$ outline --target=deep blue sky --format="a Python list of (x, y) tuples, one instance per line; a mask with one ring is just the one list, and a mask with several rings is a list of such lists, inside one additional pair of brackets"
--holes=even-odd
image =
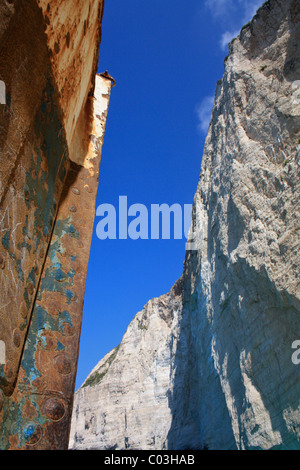
[[(148, 2), (141, 0), (106, 0), (104, 9), (102, 42), (100, 47), (99, 72), (107, 70), (116, 79), (117, 85), (112, 90), (100, 172), (97, 206), (103, 203), (113, 204), (118, 209), (119, 196), (127, 196), (129, 205), (142, 202), (150, 210), (151, 204), (192, 204), (199, 177), (205, 136), (217, 81), (222, 77), (224, 69), (224, 59), (228, 51), (226, 44), (252, 16), (255, 11), (263, 2), (259, 0), (154, 0)], [(96, 225), (101, 218), (96, 217), (87, 281), (76, 389), (81, 385), (91, 370), (106, 353), (119, 344), (130, 322), (150, 299), (166, 293), (182, 273), (185, 249), (185, 240), (99, 240), (96, 235)]]

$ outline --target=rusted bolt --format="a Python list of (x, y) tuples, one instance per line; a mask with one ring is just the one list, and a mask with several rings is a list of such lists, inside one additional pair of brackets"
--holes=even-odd
[(13, 342), (15, 346), (15, 347), (19, 348), (21, 344), (21, 335), (19, 329), (15, 329), (13, 333)]
[(72, 190), (73, 194), (78, 195), (80, 195), (80, 190), (77, 188), (73, 188)]
[(49, 331), (45, 331), (42, 336), (42, 341), (41, 343), (44, 349), (47, 350), (55, 350), (57, 342), (53, 334), (53, 332)]
[(54, 358), (53, 363), (55, 370), (61, 374), (64, 375), (68, 375), (72, 370), (72, 364), (70, 358), (65, 354), (60, 354)]
[(29, 423), (23, 432), (24, 438), (27, 445), (35, 445), (41, 440), (43, 431), (42, 430), (41, 426), (34, 423)]
[(74, 206), (73, 205), (70, 209), (70, 212), (74, 213), (77, 212), (77, 208)]
[(85, 186), (85, 189), (87, 193), (93, 193), (93, 189), (91, 187), (87, 186)]
[(64, 336), (70, 337), (74, 335), (74, 327), (67, 322), (63, 324), (63, 332)]
[(59, 269), (55, 272), (54, 277), (54, 279), (59, 282), (63, 282), (65, 281), (67, 276), (66, 275), (61, 269)]
[(64, 403), (60, 400), (55, 398), (51, 398), (46, 401), (46, 402), (44, 406), (44, 412), (47, 417), (54, 421), (58, 421), (62, 419), (64, 417), (65, 413), (65, 407)]

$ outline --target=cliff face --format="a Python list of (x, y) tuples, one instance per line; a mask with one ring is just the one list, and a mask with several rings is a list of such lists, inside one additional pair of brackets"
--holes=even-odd
[[(77, 448), (98, 448), (115, 447), (180, 449), (189, 448), (228, 449), (300, 449), (300, 395), (299, 366), (292, 362), (293, 342), (300, 339), (299, 249), (300, 245), (299, 205), (300, 183), (300, 101), (297, 97), (297, 83), (300, 73), (300, 8), (297, 0), (272, 0), (265, 3), (251, 22), (230, 45), (230, 53), (226, 60), (223, 79), (218, 83), (212, 117), (204, 152), (199, 183), (194, 200), (191, 234), (195, 243), (187, 249), (182, 282), (182, 292), (171, 323), (164, 323), (164, 338), (160, 343), (161, 353), (155, 352), (159, 328), (154, 310), (145, 307), (148, 316), (147, 331), (138, 328), (140, 313), (130, 326), (112, 364), (100, 384), (87, 383), (76, 393), (72, 427), (72, 447)], [(155, 393), (155, 382), (164, 381), (159, 400)], [(142, 342), (152, 335), (156, 340), (145, 349)], [(112, 429), (117, 416), (123, 424)], [(164, 315), (168, 317), (169, 303), (164, 306)], [(154, 402), (155, 413), (150, 409)], [(105, 365), (100, 361), (98, 369)], [(105, 423), (111, 423), (108, 431)], [(155, 369), (157, 364), (164, 367)]]
[(188, 415), (198, 413), (197, 420), (201, 445), (210, 448), (299, 448), (300, 427), (299, 370), (291, 361), (293, 341), (298, 339), (300, 333), (299, 244), (299, 199), (300, 153), (299, 138), (300, 128), (299, 103), (295, 96), (294, 82), (300, 74), (299, 40), (300, 28), (300, 11), (298, 1), (272, 1), (266, 3), (253, 20), (232, 44), (223, 79), (218, 85), (211, 123), (206, 143), (199, 184), (194, 203), (194, 229), (198, 238), (198, 250), (187, 253), (185, 265), (185, 314), (190, 316), (191, 337), (196, 361), (192, 375), (188, 377), (198, 399), (197, 406), (189, 403), (189, 413), (181, 405), (180, 396), (177, 396), (177, 415), (172, 426), (170, 445), (175, 447), (182, 439), (187, 445), (190, 438), (180, 431)]
[(159, 298), (149, 301), (142, 311), (137, 314), (130, 324), (120, 345), (104, 357), (88, 376), (85, 382), (75, 395), (71, 432), (70, 446), (75, 449), (124, 449), (128, 448), (141, 449), (162, 449), (167, 447), (166, 437), (171, 424), (170, 393), (174, 372), (174, 359), (178, 340), (182, 301), (182, 284), (179, 280), (169, 293)]

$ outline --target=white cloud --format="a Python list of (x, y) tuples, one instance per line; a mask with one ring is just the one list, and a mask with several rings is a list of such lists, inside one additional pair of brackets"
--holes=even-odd
[(212, 15), (215, 19), (217, 19), (221, 17), (224, 17), (231, 8), (232, 10), (233, 4), (233, 0), (206, 0), (205, 2), (205, 6), (209, 8)]
[[(232, 39), (238, 36), (243, 25), (249, 22), (253, 17), (259, 7), (263, 4), (265, 0), (205, 0), (204, 4), (210, 11), (210, 13), (219, 26), (220, 36), (219, 45), (222, 50), (226, 52), (228, 45)], [(197, 130), (206, 135), (209, 127), (214, 100), (214, 96), (206, 96), (196, 107), (196, 112), (198, 120)]]
[(243, 23), (246, 23), (250, 21), (256, 13), (259, 8), (264, 2), (266, 0), (239, 0), (239, 3), (242, 3), (244, 8), (244, 14)]
[(258, 9), (264, 2), (264, 0), (205, 0), (205, 5), (210, 11), (213, 18), (220, 26), (220, 30), (227, 28), (222, 34), (221, 32), (220, 46), (223, 51), (226, 51), (228, 43), (235, 37), (238, 36), (243, 25), (249, 22), (253, 17)]
[(210, 123), (212, 110), (214, 102), (214, 96), (208, 96), (203, 99), (201, 103), (196, 106), (196, 111), (198, 119), (198, 128), (199, 132), (203, 132), (205, 134), (207, 133), (209, 126)]
[(240, 31), (241, 30), (236, 30), (235, 32), (225, 31), (227, 32), (223, 33), (220, 41), (220, 45), (222, 50), (225, 51), (227, 50), (228, 45), (231, 41), (233, 38), (237, 37)]

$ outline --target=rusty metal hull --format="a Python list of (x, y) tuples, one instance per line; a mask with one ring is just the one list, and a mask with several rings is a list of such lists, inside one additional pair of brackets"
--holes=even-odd
[[(67, 449), (77, 364), (85, 285), (94, 218), (100, 161), (111, 86), (110, 80), (96, 75), (103, 8), (103, 1), (78, 0), (74, 9), (74, 1), (52, 1), (19, 0), (0, 7), (3, 20), (0, 26), (0, 78), (6, 85), (6, 105), (0, 105), (0, 176), (1, 180), (0, 193), (0, 342), (5, 345), (5, 363), (0, 364), (0, 449)], [(22, 55), (14, 50), (19, 40)], [(78, 67), (69, 78), (71, 64)]]

